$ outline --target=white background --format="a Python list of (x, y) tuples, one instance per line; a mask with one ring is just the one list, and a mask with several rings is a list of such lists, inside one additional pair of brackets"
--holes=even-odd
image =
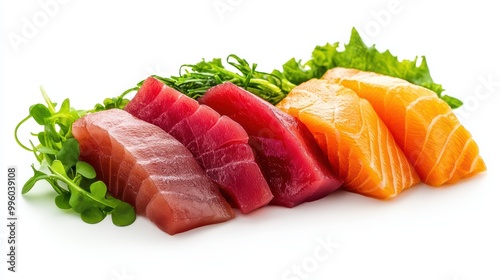
[[(498, 111), (500, 87), (498, 28), (500, 21), (494, 1), (409, 1), (266, 1), (262, 0), (136, 1), (61, 1), (45, 10), (42, 6), (50, 0), (28, 1), (1, 1), (1, 148), (1, 184), (6, 185), (7, 166), (17, 166), (19, 186), (31, 175), (30, 165), (35, 157), (16, 146), (13, 137), (14, 125), (26, 115), (31, 104), (43, 102), (38, 87), (42, 84), (55, 102), (70, 96), (73, 107), (89, 108), (106, 97), (116, 96), (150, 74), (175, 75), (180, 65), (235, 53), (259, 65), (260, 70), (271, 71), (293, 57), (308, 59), (314, 46), (336, 41), (347, 42), (352, 26), (363, 32), (365, 40), (404, 58), (426, 55), (435, 81), (443, 84), (449, 94), (467, 101), (459, 116), (473, 135), (488, 166), (488, 172), (449, 187), (435, 188), (420, 184), (391, 201), (380, 201), (340, 191), (321, 200), (291, 209), (268, 207), (225, 223), (198, 229), (171, 237), (140, 216), (132, 226), (121, 228), (113, 226), (109, 218), (97, 225), (84, 224), (77, 216), (57, 209), (53, 202), (53, 191), (45, 184), (37, 185), (31, 194), (17, 197), (18, 233), (18, 273), (6, 272), (6, 188), (1, 188), (0, 268), (6, 279), (75, 279), (137, 280), (156, 279), (401, 279), (452, 280), (500, 279), (500, 216)], [(329, 240), (339, 246), (327, 251), (320, 244)], [(293, 274), (299, 268), (303, 274)]]

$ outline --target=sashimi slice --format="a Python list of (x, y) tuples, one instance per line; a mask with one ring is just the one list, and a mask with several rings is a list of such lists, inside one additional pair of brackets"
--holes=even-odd
[(165, 85), (157, 79), (150, 77), (144, 83), (136, 95), (124, 109), (134, 115), (156, 125), (174, 137), (189, 149), (210, 177), (215, 182), (219, 185), (221, 191), (232, 205), (238, 208), (243, 213), (248, 213), (268, 204), (273, 197), (270, 189), (259, 167), (255, 162), (255, 157), (251, 148), (248, 143), (248, 135), (240, 125), (226, 116), (222, 116), (210, 108), (199, 103), (183, 94)]
[[(109, 190), (110, 194), (118, 198), (125, 196), (125, 200), (133, 205), (138, 213), (147, 217), (161, 229), (170, 234), (174, 234), (202, 226), (226, 221), (234, 217), (234, 213), (219, 191), (217, 187), (198, 164), (187, 148), (161, 129), (153, 125), (138, 119), (123, 110), (113, 109), (83, 116), (73, 124), (73, 133), (80, 145), (81, 159), (97, 167), (102, 163), (88, 151), (108, 156), (112, 159), (109, 162), (110, 168), (96, 168), (98, 180), (105, 178), (104, 182), (109, 186), (113, 186), (117, 180), (120, 184)], [(101, 172), (101, 170), (130, 170), (130, 173), (119, 172), (110, 176)]]
[(251, 138), (249, 142), (256, 153), (257, 161), (267, 180), (274, 195), (273, 204), (292, 207), (304, 202), (321, 198), (334, 191), (341, 185), (342, 181), (335, 178), (325, 157), (304, 125), (291, 116), (280, 111), (270, 104), (247, 91), (231, 83), (225, 83), (209, 89), (199, 100), (200, 103), (208, 105), (222, 115), (226, 115), (241, 124)]
[(314, 79), (296, 86), (277, 106), (277, 107), (302, 121), (312, 133), (325, 154), (327, 154), (334, 171), (341, 179), (345, 180), (344, 189), (367, 196), (383, 199), (395, 197), (402, 191), (414, 185), (420, 181), (417, 174), (404, 155), (385, 125), (380, 119), (368, 101), (360, 98), (351, 90), (341, 86), (330, 84), (323, 80)]
[[(135, 95), (133, 103), (128, 103), (126, 107), (128, 112), (133, 115), (137, 115), (139, 111), (140, 111), (149, 104), (153, 102), (153, 101), (162, 90), (164, 85), (156, 79), (152, 78), (147, 78), (143, 83), (137, 94)], [(150, 94), (141, 94), (141, 91), (145, 90), (149, 90)]]
[[(211, 151), (215, 149), (220, 149), (227, 146), (234, 145), (238, 145), (239, 143), (243, 143), (247, 144), (249, 138), (247, 134), (243, 128), (238, 125), (236, 129), (230, 129), (231, 126), (233, 126), (234, 122), (232, 119), (226, 116), (221, 116), (215, 125), (207, 131), (205, 132), (204, 136), (194, 140), (202, 150), (207, 151)], [(253, 155), (252, 149), (248, 149), (249, 156)]]
[(173, 100), (172, 95), (178, 97), (169, 107), (168, 105), (158, 109), (163, 111), (163, 114), (157, 118), (153, 119), (153, 122), (161, 127), (166, 131), (170, 132), (177, 124), (186, 118), (190, 116), (196, 112), (200, 106), (196, 101), (178, 92), (173, 90), (169, 92), (161, 90), (164, 94), (160, 93), (159, 98), (167, 100)]
[[(175, 103), (179, 97), (178, 95), (168, 94), (168, 91), (173, 90), (173, 89), (167, 87), (163, 87), (158, 95), (148, 104), (144, 104), (142, 108), (136, 108), (137, 117), (141, 119), (150, 123), (157, 118), (167, 109)], [(147, 86), (142, 86), (139, 91), (147, 89)], [(139, 92), (138, 96), (143, 96)]]
[(396, 141), (415, 168), (422, 181), (429, 185), (436, 186), (452, 183), (486, 170), (486, 166), (480, 155), (478, 146), (470, 134), (459, 121), (453, 113), (451, 108), (432, 91), (400, 79), (369, 72), (343, 68), (334, 68), (326, 72), (323, 78), (342, 85), (355, 91), (357, 95), (369, 101), (392, 133)]

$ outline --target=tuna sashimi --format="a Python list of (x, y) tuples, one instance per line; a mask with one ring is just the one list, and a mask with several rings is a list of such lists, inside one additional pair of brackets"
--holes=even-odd
[(73, 133), (80, 145), (81, 159), (96, 167), (97, 178), (104, 181), (109, 187), (110, 194), (129, 203), (135, 207), (137, 213), (146, 216), (161, 229), (170, 234), (174, 234), (205, 225), (227, 221), (235, 216), (233, 211), (219, 191), (216, 185), (206, 174), (186, 147), (160, 128), (136, 118), (122, 110), (113, 109), (83, 116), (73, 124)]
[(344, 189), (368, 196), (384, 199), (396, 196), (403, 190), (412, 186), (420, 181), (418, 175), (410, 164), (385, 125), (380, 119), (369, 102), (359, 97), (350, 89), (321, 80), (312, 79), (294, 88), (277, 106), (279, 108), (302, 121), (314, 135), (323, 151), (327, 154), (336, 175), (345, 180)]
[(293, 117), (277, 109), (269, 103), (241, 88), (231, 83), (225, 83), (209, 89), (199, 101), (211, 107), (221, 114), (228, 116), (242, 125), (250, 137), (250, 143), (256, 152), (258, 162), (269, 184), (274, 195), (273, 204), (292, 207), (306, 201), (310, 201), (321, 198), (337, 189), (343, 182), (335, 177), (324, 155), (305, 126)]
[(323, 78), (350, 88), (363, 98), (369, 101), (377, 113), (387, 126), (407, 157), (414, 166), (422, 181), (433, 186), (452, 183), (486, 170), (486, 166), (479, 153), (479, 148), (470, 134), (459, 121), (448, 104), (442, 100), (432, 91), (400, 79), (354, 69), (334, 68), (326, 72)]
[(268, 204), (273, 197), (270, 189), (258, 165), (255, 161), (255, 157), (251, 148), (248, 143), (248, 135), (240, 125), (226, 116), (222, 116), (210, 108), (165, 85), (157, 79), (150, 77), (144, 83), (134, 98), (130, 101), (125, 110), (137, 117), (150, 123), (155, 124), (174, 137), (188, 148), (208, 174), (220, 187), (221, 191), (232, 205), (240, 209), (241, 213), (247, 213)]

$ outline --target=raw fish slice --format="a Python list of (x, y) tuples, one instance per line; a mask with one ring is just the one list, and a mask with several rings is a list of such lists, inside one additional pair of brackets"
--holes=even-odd
[[(159, 126), (167, 132), (171, 132), (172, 128), (185, 118), (195, 113), (199, 106), (199, 104), (194, 100), (184, 95), (177, 93), (178, 97), (174, 103), (170, 107), (162, 109), (165, 111), (159, 117), (155, 119), (152, 123)], [(167, 93), (165, 98), (170, 98)], [(176, 136), (172, 134), (174, 137)]]
[[(163, 88), (163, 84), (156, 79), (149, 77), (144, 82), (134, 98), (134, 102), (127, 104), (127, 110), (130, 114), (135, 115), (145, 107), (153, 101)], [(143, 91), (147, 89), (149, 94), (143, 94), (142, 90)]]
[[(175, 232), (180, 232), (191, 229), (195, 225), (201, 225), (217, 223), (221, 222), (233, 217), (233, 215), (226, 201), (222, 200), (217, 196), (211, 196), (207, 197), (203, 191), (198, 194), (190, 194), (186, 195), (178, 191), (163, 191), (156, 194), (151, 200), (146, 209), (146, 214), (153, 222), (161, 227), (171, 228)], [(147, 189), (151, 180), (146, 180), (141, 189)], [(170, 226), (170, 220), (175, 220), (175, 225)], [(196, 185), (192, 185), (190, 189), (195, 190)], [(160, 180), (163, 178), (157, 178)]]
[[(212, 186), (215, 186), (205, 174), (199, 174), (199, 165), (179, 165), (174, 163), (178, 162), (187, 161), (188, 157), (191, 162), (192, 154), (187, 155), (181, 154), (183, 155), (170, 155), (168, 159), (161, 157), (154, 160), (150, 160), (143, 162), (137, 162), (138, 165), (143, 166), (148, 169), (155, 170), (155, 178), (162, 181), (165, 185), (163, 188), (157, 188), (161, 191), (171, 191), (178, 188), (186, 188), (186, 185), (193, 186), (201, 183)], [(149, 188), (144, 188), (145, 180), (141, 188), (137, 190), (136, 207), (138, 213), (144, 213), (147, 207), (149, 202), (156, 193), (155, 188), (151, 189), (150, 187), (155, 185), (147, 184)], [(190, 190), (191, 193), (197, 193), (196, 190)], [(131, 185), (131, 178), (129, 178), (128, 184)], [(203, 200), (203, 195), (199, 197)]]
[[(255, 156), (252, 149), (248, 143), (248, 136), (243, 128), (238, 125), (236, 127), (233, 120), (226, 116), (221, 116), (218, 120), (216, 124), (202, 135), (194, 140), (195, 145), (188, 145), (188, 148), (194, 146), (196, 153), (196, 157), (199, 163), (204, 166), (207, 173), (216, 183), (222, 186), (237, 186), (237, 188), (222, 188), (221, 190), (232, 205), (240, 209), (242, 213), (247, 213), (255, 209), (255, 205), (267, 205), (272, 198), (272, 193), (265, 179), (259, 166), (255, 161)], [(174, 128), (171, 133), (176, 136), (181, 131)], [(256, 186), (267, 186), (265, 187), (254, 187)]]
[(211, 169), (220, 168), (225, 166), (229, 164), (237, 164), (241, 162), (255, 162), (254, 159), (253, 152), (250, 146), (242, 143), (231, 145), (218, 149), (211, 150), (205, 153), (198, 156), (199, 161), (203, 163), (211, 162)]
[[(126, 193), (127, 201), (130, 201), (138, 213), (145, 215), (161, 229), (170, 234), (177, 233), (201, 226), (226, 221), (234, 217), (232, 210), (215, 185), (198, 164), (187, 148), (161, 129), (153, 125), (138, 119), (122, 110), (113, 109), (83, 116), (73, 124), (73, 132), (75, 137), (79, 142), (82, 151), (93, 150), (115, 157), (119, 154), (125, 157), (132, 157), (135, 163), (127, 177)], [(97, 167), (101, 162), (83, 152), (80, 158)], [(85, 135), (86, 127), (92, 127), (92, 133)], [(114, 152), (121, 148), (116, 145), (122, 146), (124, 153)], [(89, 135), (98, 141), (89, 141)], [(105, 181), (106, 185), (111, 185), (115, 182)], [(110, 145), (103, 139), (108, 138)], [(98, 174), (98, 178), (102, 178), (103, 174)], [(137, 193), (135, 200), (132, 196)]]
[[(229, 145), (241, 143), (247, 143), (249, 138), (247, 134), (244, 129), (240, 126), (234, 126), (234, 121), (226, 116), (221, 116), (215, 125), (204, 134), (203, 137), (198, 137), (196, 140), (198, 144), (200, 150), (207, 151), (218, 149), (225, 147)], [(249, 155), (252, 155), (251, 150), (249, 148)]]
[(249, 142), (256, 154), (257, 161), (274, 195), (272, 203), (283, 206), (292, 207), (306, 201), (318, 199), (334, 191), (341, 185), (342, 181), (334, 177), (326, 158), (315, 142), (312, 136), (302, 124), (294, 118), (280, 111), (270, 104), (247, 91), (231, 83), (225, 83), (209, 89), (199, 101), (209, 106), (221, 114), (226, 115), (240, 124), (246, 131), (250, 138)]
[[(112, 142), (111, 145), (111, 149), (112, 153), (110, 156), (110, 164), (108, 181), (114, 183), (112, 183), (108, 186), (108, 190), (112, 193), (118, 192), (123, 189), (118, 187), (117, 184), (119, 180), (119, 171), (122, 161), (123, 160), (119, 160), (124, 158), (124, 150), (122, 149), (114, 149)], [(119, 193), (116, 197), (120, 198), (121, 196)]]
[(103, 181), (110, 181), (111, 161), (111, 145), (109, 139), (106, 134), (99, 133), (95, 134), (93, 130), (94, 129), (90, 123), (86, 128), (90, 136), (94, 141), (96, 145), (103, 147), (98, 154), (100, 163), (99, 165), (101, 170), (102, 178)]
[(313, 134), (323, 151), (327, 155), (334, 170), (338, 176), (344, 180), (344, 189), (364, 195), (382, 199), (389, 198), (396, 196), (402, 191), (418, 183), (419, 179), (417, 174), (404, 155), (385, 125), (380, 119), (368, 101), (360, 98), (351, 90), (322, 80), (313, 79), (296, 87), (276, 106), (301, 120)]
[[(108, 182), (119, 182), (118, 173), (124, 154), (123, 148), (114, 149), (111, 139), (110, 140), (109, 135), (101, 133), (99, 128), (89, 124), (87, 126), (87, 130), (92, 138), (95, 139), (97, 144), (101, 147), (101, 151), (105, 151), (100, 153), (101, 169), (103, 176), (102, 180)], [(121, 188), (116, 188), (116, 183), (112, 183), (108, 185), (108, 189), (116, 198), (121, 198), (121, 192), (124, 190)]]
[[(135, 206), (135, 200), (137, 193), (134, 188), (129, 188), (128, 182), (131, 175), (136, 176), (141, 171), (133, 170), (136, 167), (134, 158), (130, 155), (126, 154), (126, 150), (123, 159), (118, 170), (118, 179), (115, 185), (114, 192), (117, 198), (119, 198), (128, 203)], [(116, 141), (112, 144), (115, 145)], [(141, 168), (138, 165), (137, 168)], [(145, 179), (143, 177), (141, 181)]]
[(165, 87), (163, 87), (158, 95), (149, 103), (142, 108), (137, 110), (137, 117), (143, 120), (151, 123), (155, 119), (159, 117), (162, 113), (176, 102), (179, 96), (168, 94), (168, 91), (172, 89)]
[[(188, 126), (194, 135), (199, 136), (204, 134), (216, 124), (221, 116), (215, 111), (209, 107), (205, 106), (199, 106), (199, 109), (192, 115), (186, 118), (185, 117), (185, 121), (189, 123), (185, 124)], [(237, 125), (237, 130), (241, 126)]]
[(438, 186), (455, 182), (461, 178), (465, 178), (486, 170), (486, 166), (479, 153), (479, 148), (472, 138), (471, 134), (462, 126), (447, 103), (442, 100), (432, 91), (400, 79), (369, 72), (343, 68), (335, 68), (328, 71), (323, 78), (329, 80), (333, 83), (338, 83), (355, 91), (357, 95), (369, 101), (377, 113), (392, 133), (396, 141), (412, 164), (424, 183), (434, 186)]
[[(213, 180), (218, 184), (228, 200), (243, 213), (247, 213), (268, 204), (272, 198), (272, 194), (267, 183), (259, 167), (255, 162), (255, 157), (252, 150), (248, 144), (248, 135), (241, 126), (227, 117), (221, 117), (218, 113), (173, 89), (166, 86), (161, 82), (153, 78), (148, 78), (137, 94), (124, 109), (128, 111), (129, 105), (136, 116), (147, 118), (154, 115), (159, 115), (150, 122), (161, 128), (173, 136), (187, 147)], [(229, 147), (233, 145), (245, 145), (247, 149), (242, 150), (246, 157), (251, 159), (255, 164), (240, 160), (241, 154), (230, 154), (238, 150)], [(225, 158), (211, 157), (201, 157), (211, 153)], [(157, 105), (142, 104), (144, 100), (149, 100)], [(138, 109), (137, 103), (141, 103), (143, 109)], [(142, 111), (155, 110), (160, 111), (154, 113)], [(135, 193), (135, 189), (130, 189), (130, 193)], [(222, 151), (229, 152), (223, 155)], [(163, 104), (161, 107), (156, 104)], [(221, 166), (222, 161), (225, 165)]]
[[(206, 138), (205, 134), (218, 123), (221, 116), (216, 112), (212, 109), (206, 106), (199, 106), (199, 109), (192, 115), (184, 119), (179, 125), (179, 127), (182, 123), (183, 130), (175, 131), (177, 136), (183, 138), (186, 144), (185, 144), (192, 152), (194, 154), (198, 156), (204, 152), (201, 146), (200, 142), (202, 142), (204, 138)], [(238, 136), (238, 138), (245, 139), (242, 143), (247, 143), (248, 139), (248, 136), (241, 126), (236, 125), (230, 130), (234, 130), (240, 133), (243, 131), (243, 136)], [(206, 162), (207, 166), (210, 166), (210, 162)]]
[[(256, 204), (267, 203), (268, 192), (251, 186), (258, 185), (267, 184), (264, 178), (261, 174), (259, 167), (255, 161), (252, 150), (248, 145), (242, 143), (227, 146), (223, 148), (210, 151), (198, 157), (198, 161), (204, 163), (211, 162), (209, 169), (206, 169), (207, 174), (216, 182), (223, 185), (240, 185), (239, 192), (232, 189), (223, 190), (224, 195), (232, 205), (237, 204), (233, 201), (247, 201), (248, 205), (238, 205), (244, 211)], [(219, 172), (221, 169), (230, 169), (231, 176), (227, 176), (228, 173)], [(243, 197), (251, 197), (255, 200), (250, 202)]]

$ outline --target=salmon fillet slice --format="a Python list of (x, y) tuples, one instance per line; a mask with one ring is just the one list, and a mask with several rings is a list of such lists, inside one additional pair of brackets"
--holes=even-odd
[(322, 78), (349, 88), (356, 92), (358, 96), (369, 101), (377, 113), (389, 129), (406, 156), (415, 168), (422, 181), (431, 186), (439, 186), (452, 183), (486, 170), (486, 165), (480, 155), (478, 146), (470, 134), (453, 113), (451, 108), (432, 91), (410, 83), (404, 80), (375, 73), (345, 68), (333, 68), (326, 72)]
[(372, 197), (383, 199), (394, 197), (404, 190), (419, 182), (418, 176), (414, 169), (408, 161), (385, 125), (380, 119), (368, 101), (358, 97), (353, 91), (339, 85), (331, 84), (324, 80), (313, 79), (294, 88), (276, 107), (294, 116), (306, 125), (328, 158), (336, 175), (345, 180), (344, 188), (349, 191)]

